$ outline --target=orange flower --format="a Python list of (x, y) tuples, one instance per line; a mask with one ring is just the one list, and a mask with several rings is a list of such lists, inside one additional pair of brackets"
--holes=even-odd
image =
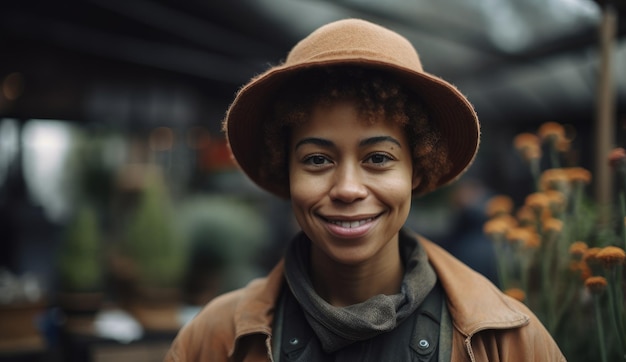
[(511, 228), (511, 224), (509, 219), (503, 218), (496, 218), (487, 221), (483, 226), (483, 232), (487, 235), (492, 237), (505, 235), (507, 231)]
[(507, 229), (506, 236), (507, 240), (512, 243), (518, 243), (522, 244), (529, 234), (528, 230), (525, 228), (520, 227), (516, 227), (508, 230)]
[(553, 169), (548, 169), (542, 172), (541, 176), (539, 181), (541, 190), (568, 190), (569, 186), (570, 178), (567, 171), (562, 168), (555, 168)]
[(496, 216), (491, 219), (492, 220), (500, 220), (500, 221), (508, 224), (510, 228), (511, 227), (515, 227), (518, 226), (518, 222), (516, 218), (509, 214), (505, 214), (497, 216)]
[(527, 205), (523, 205), (523, 206), (519, 208), (516, 214), (516, 216), (519, 221), (520, 225), (532, 225), (534, 224), (536, 220), (536, 216), (531, 207)]
[(540, 126), (537, 133), (542, 141), (551, 141), (555, 143), (561, 142), (561, 141), (566, 139), (565, 135), (565, 131), (564, 127), (560, 124), (555, 122), (546, 122)]
[(607, 285), (607, 281), (604, 277), (600, 276), (591, 276), (585, 280), (585, 287), (593, 294), (600, 294), (605, 290)]
[(522, 156), (525, 161), (528, 161), (533, 159), (537, 159), (541, 157), (540, 139), (537, 135), (530, 133), (519, 133), (514, 139), (514, 146)]
[(493, 217), (497, 215), (506, 214), (510, 214), (513, 208), (513, 201), (510, 196), (502, 195), (496, 195), (488, 200), (486, 207), (486, 212), (488, 217)]
[(542, 227), (544, 231), (549, 232), (561, 233), (563, 227), (563, 223), (561, 220), (554, 218), (546, 218), (546, 219), (542, 221)]
[(619, 265), (624, 264), (626, 257), (626, 252), (622, 249), (618, 247), (614, 246), (607, 246), (598, 251), (596, 255), (596, 259), (602, 263), (604, 267), (609, 268), (615, 265)]
[(592, 271), (588, 264), (583, 262), (581, 262), (580, 267), (580, 276), (581, 280), (585, 280), (590, 277), (592, 276)]
[(504, 293), (510, 297), (519, 301), (522, 302), (526, 299), (526, 295), (524, 291), (522, 289), (516, 288), (510, 288), (504, 291)]
[(545, 221), (554, 217), (551, 208), (547, 208), (543, 209), (539, 218), (542, 223), (545, 223)]
[(620, 147), (613, 149), (610, 153), (608, 157), (609, 165), (614, 169), (616, 169), (619, 165), (623, 165), (626, 164), (626, 150), (623, 148)]
[(555, 190), (547, 190), (543, 192), (547, 197), (549, 201), (550, 208), (556, 212), (560, 212), (564, 211), (566, 204), (566, 200), (565, 196), (562, 192)]
[(592, 272), (591, 269), (588, 264), (583, 261), (572, 261), (570, 264), (570, 270), (575, 273), (579, 273), (579, 276), (583, 281), (592, 276)]
[(528, 249), (534, 249), (539, 247), (541, 243), (539, 236), (535, 231), (529, 230), (531, 232), (528, 238), (526, 238), (524, 243), (524, 247)]
[(575, 183), (578, 182), (585, 184), (589, 184), (591, 180), (592, 176), (591, 177), (591, 172), (581, 167), (574, 167), (572, 168), (568, 168), (564, 169), (570, 181)]
[(555, 146), (556, 149), (561, 152), (567, 152), (571, 147), (571, 141), (568, 139), (560, 139), (562, 140), (557, 140)]
[(569, 252), (571, 255), (576, 256), (582, 258), (585, 254), (588, 249), (588, 245), (583, 241), (576, 241), (570, 245)]
[(534, 248), (540, 246), (540, 241), (538, 235), (532, 229), (524, 227), (516, 227), (508, 230), (506, 236), (507, 240), (512, 243), (518, 243), (522, 245), (527, 248)]
[(592, 248), (588, 248), (583, 256), (583, 260), (587, 262), (588, 263), (596, 263), (600, 260), (597, 259), (597, 255), (601, 249), (602, 248), (594, 247), (590, 247)]
[(548, 207), (549, 203), (549, 200), (547, 196), (543, 193), (539, 192), (535, 192), (528, 195), (525, 200), (525, 205), (527, 205), (536, 211), (540, 211)]

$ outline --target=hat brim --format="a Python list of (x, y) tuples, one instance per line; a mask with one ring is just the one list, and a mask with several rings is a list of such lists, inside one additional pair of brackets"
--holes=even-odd
[(476, 156), (480, 138), (480, 129), (477, 116), (473, 107), (466, 98), (451, 84), (440, 78), (425, 72), (419, 72), (397, 65), (374, 59), (360, 58), (346, 58), (338, 60), (314, 61), (287, 66), (277, 66), (256, 77), (241, 88), (226, 115), (224, 126), (233, 155), (239, 166), (249, 178), (262, 188), (282, 198), (289, 199), (289, 185), (262, 179), (262, 152), (265, 148), (264, 139), (264, 118), (272, 114), (272, 101), (278, 89), (296, 72), (316, 67), (344, 65), (353, 65), (380, 69), (388, 72), (409, 89), (419, 95), (431, 121), (436, 124), (448, 146), (448, 155), (451, 166), (450, 171), (441, 177), (435, 188), (449, 184), (461, 176), (471, 164)]

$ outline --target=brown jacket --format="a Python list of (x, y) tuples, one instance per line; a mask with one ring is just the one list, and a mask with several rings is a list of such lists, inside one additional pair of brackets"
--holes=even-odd
[[(452, 361), (525, 361), (565, 361), (564, 357), (552, 338), (535, 316), (525, 305), (506, 296), (485, 278), (460, 262), (440, 247), (424, 239), (420, 239), (445, 291), (448, 307), (454, 328), (451, 355)], [(282, 260), (267, 277), (252, 281), (247, 287), (218, 297), (212, 301), (187, 325), (181, 329), (165, 359), (169, 362), (212, 361), (271, 361), (271, 344), (273, 312), (280, 290), (284, 283)]]

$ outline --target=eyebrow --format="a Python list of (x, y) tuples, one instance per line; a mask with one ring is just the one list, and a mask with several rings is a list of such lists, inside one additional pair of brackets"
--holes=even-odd
[(401, 148), (402, 146), (400, 142), (396, 138), (389, 136), (377, 136), (373, 137), (367, 138), (359, 142), (359, 146), (367, 146), (371, 145), (385, 142), (389, 142), (394, 143)]
[[(364, 139), (359, 142), (359, 146), (362, 147), (385, 142), (390, 142), (396, 144), (397, 146), (402, 147), (401, 143), (395, 138), (390, 136), (377, 136)], [(311, 144), (323, 147), (333, 147), (334, 143), (331, 141), (326, 139), (314, 137), (307, 137), (297, 142), (294, 149), (297, 149), (301, 146), (307, 144)]]
[(308, 138), (304, 138), (296, 143), (295, 148), (296, 149), (297, 149), (301, 146), (308, 144), (311, 144), (323, 147), (331, 147), (335, 144), (331, 141), (326, 139), (313, 137), (306, 137)]

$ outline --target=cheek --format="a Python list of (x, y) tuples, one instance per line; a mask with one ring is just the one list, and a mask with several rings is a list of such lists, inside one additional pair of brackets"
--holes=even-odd
[(301, 208), (311, 203), (313, 198), (319, 191), (319, 183), (314, 182), (316, 179), (305, 174), (300, 170), (290, 164), (289, 170), (289, 180), (290, 196), (293, 206), (297, 208)]
[(412, 184), (410, 180), (406, 181), (405, 179), (395, 179), (397, 180), (387, 182), (384, 188), (380, 189), (379, 195), (383, 199), (390, 205), (398, 205), (399, 208), (403, 208), (410, 204), (412, 195)]
[(396, 175), (396, 177), (391, 177), (377, 182), (377, 197), (385, 204), (391, 205), (395, 208), (397, 208), (400, 213), (408, 213), (411, 204), (413, 188), (414, 184), (411, 175), (406, 173), (401, 173)]
[(312, 178), (303, 177), (300, 175), (294, 175), (290, 174), (290, 191), (291, 207), (295, 218), (298, 224), (307, 234), (310, 229), (306, 226), (309, 225), (309, 216), (318, 199), (315, 195), (319, 193), (315, 188), (315, 184), (309, 180)]
[(392, 174), (385, 178), (384, 182), (380, 182), (379, 184), (393, 194), (398, 194), (398, 197), (405, 197), (412, 194), (413, 187), (417, 185), (416, 180), (418, 179), (413, 174), (412, 164), (404, 161)]
[(312, 177), (308, 177), (299, 173), (292, 173), (290, 176), (290, 193), (291, 199), (299, 204), (305, 204), (314, 202), (315, 199), (318, 198), (323, 189), (323, 183), (320, 179)]

